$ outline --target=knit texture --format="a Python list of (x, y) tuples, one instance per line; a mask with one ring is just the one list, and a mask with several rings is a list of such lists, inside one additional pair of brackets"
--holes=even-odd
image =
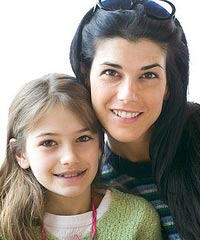
[[(140, 240), (157, 240), (161, 239), (160, 223), (159, 218), (155, 210), (150, 203), (149, 203), (144, 199), (140, 197), (127, 194), (120, 192), (116, 190), (112, 189), (112, 201), (109, 209), (103, 216), (99, 221), (97, 225), (97, 239), (106, 240), (131, 240), (135, 239)], [(88, 237), (83, 239), (89, 239)]]
[[(112, 199), (111, 204), (107, 212), (102, 216), (97, 223), (97, 232), (95, 240), (137, 240), (161, 240), (160, 224), (158, 215), (150, 203), (149, 203), (144, 199), (140, 197), (127, 194), (111, 189), (112, 193)], [(89, 240), (91, 239), (89, 233), (82, 239)], [(48, 236), (48, 240), (57, 240), (49, 234)], [(37, 238), (39, 240), (41, 239)]]
[[(95, 240), (161, 240), (160, 224), (158, 215), (152, 205), (144, 199), (140, 197), (122, 193), (117, 190), (111, 189), (112, 193), (112, 200), (109, 208), (107, 212), (101, 217), (97, 223), (97, 232)], [(37, 228), (35, 231), (35, 240), (41, 240), (41, 228)], [(57, 239), (48, 233), (48, 240), (55, 240)], [(82, 239), (89, 240), (91, 239), (89, 233)]]

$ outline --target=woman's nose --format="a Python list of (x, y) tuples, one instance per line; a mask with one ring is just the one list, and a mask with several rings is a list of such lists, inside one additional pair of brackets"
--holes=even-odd
[(138, 90), (137, 83), (135, 83), (133, 79), (124, 79), (124, 81), (122, 81), (118, 89), (118, 93), (117, 96), (118, 100), (123, 101), (125, 103), (134, 102), (138, 101)]

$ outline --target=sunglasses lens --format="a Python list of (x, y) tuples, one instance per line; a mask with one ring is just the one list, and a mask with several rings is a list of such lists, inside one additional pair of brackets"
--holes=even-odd
[(103, 8), (111, 10), (126, 10), (130, 9), (132, 5), (132, 1), (130, 0), (100, 0), (99, 2)]
[(158, 19), (166, 19), (172, 16), (173, 12), (173, 10), (172, 6), (168, 3), (164, 1), (160, 0), (148, 0), (144, 2), (144, 5), (146, 13), (152, 17), (154, 17)]
[(167, 19), (174, 15), (175, 11), (175, 8), (173, 4), (167, 0), (98, 0), (98, 1), (97, 5), (101, 8), (105, 10), (111, 10), (109, 11), (120, 10), (126, 10), (133, 9), (134, 5), (139, 3), (144, 5), (145, 11), (148, 16), (154, 18), (162, 20), (163, 19)]

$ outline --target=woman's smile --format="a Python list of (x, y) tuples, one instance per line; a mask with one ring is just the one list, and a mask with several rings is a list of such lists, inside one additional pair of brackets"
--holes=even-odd
[(106, 130), (113, 138), (121, 142), (132, 142), (136, 141), (146, 134), (148, 135), (151, 128), (161, 113), (163, 102), (167, 93), (166, 76), (166, 52), (158, 45), (148, 40), (142, 40), (135, 42), (130, 42), (121, 38), (113, 38), (101, 41), (97, 44), (96, 53), (91, 67), (90, 76), (90, 84), (92, 101), (96, 114)]

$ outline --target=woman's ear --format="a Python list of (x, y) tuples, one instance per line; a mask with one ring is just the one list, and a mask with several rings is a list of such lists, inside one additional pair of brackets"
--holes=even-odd
[(15, 159), (20, 166), (20, 167), (24, 169), (28, 169), (30, 166), (28, 159), (25, 154), (20, 151), (16, 151), (15, 153), (14, 148), (15, 150), (16, 140), (17, 139), (12, 138), (11, 140), (10, 138), (9, 144), (12, 151), (14, 151), (14, 156), (15, 154)]

